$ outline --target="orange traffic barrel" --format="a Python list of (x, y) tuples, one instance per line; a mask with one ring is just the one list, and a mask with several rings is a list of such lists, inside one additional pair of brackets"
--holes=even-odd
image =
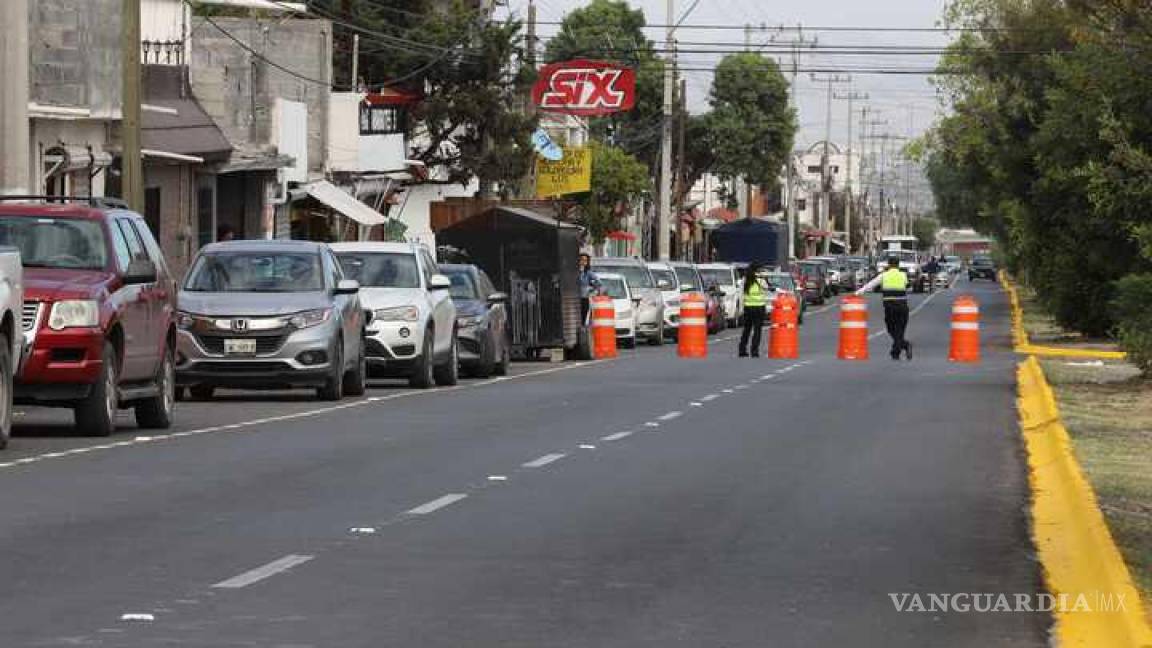
[(865, 298), (853, 295), (843, 297), (841, 305), (840, 338), (839, 342), (838, 357), (843, 360), (861, 361), (869, 359), (868, 336), (868, 306)]
[(951, 342), (949, 360), (953, 362), (973, 363), (980, 361), (980, 308), (976, 299), (968, 295), (961, 295), (955, 299), (952, 311), (951, 330)]
[(681, 296), (681, 306), (678, 333), (678, 356), (684, 358), (706, 358), (708, 349), (707, 338), (708, 334), (707, 309), (705, 295), (698, 293), (689, 293)]
[(590, 298), (591, 328), (593, 347), (593, 357), (597, 359), (617, 358), (616, 329), (616, 316), (614, 302), (611, 297), (603, 296), (595, 296)]
[(798, 301), (792, 293), (786, 292), (777, 295), (773, 301), (772, 320), (769, 348), (769, 357), (775, 359), (794, 359), (798, 357)]

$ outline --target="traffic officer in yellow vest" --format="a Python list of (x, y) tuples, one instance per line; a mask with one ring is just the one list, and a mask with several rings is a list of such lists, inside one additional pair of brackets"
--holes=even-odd
[(869, 282), (855, 294), (862, 296), (879, 286), (883, 295), (884, 314), (887, 331), (892, 339), (891, 356), (893, 360), (898, 360), (903, 352), (908, 360), (912, 359), (911, 344), (904, 338), (909, 319), (908, 294), (909, 281), (906, 273), (900, 269), (898, 257), (893, 256), (888, 259), (888, 268)]
[(748, 357), (748, 343), (751, 336), (751, 357), (759, 357), (762, 331), (766, 316), (766, 307), (772, 291), (771, 285), (760, 275), (763, 265), (756, 263), (748, 265), (744, 279), (744, 316), (743, 329), (738, 348), (738, 357)]

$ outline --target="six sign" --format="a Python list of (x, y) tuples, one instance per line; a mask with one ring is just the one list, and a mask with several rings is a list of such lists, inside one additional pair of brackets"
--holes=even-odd
[(631, 110), (635, 101), (635, 70), (607, 62), (580, 59), (546, 65), (540, 70), (539, 79), (533, 89), (534, 103), (543, 111), (589, 116), (602, 115)]

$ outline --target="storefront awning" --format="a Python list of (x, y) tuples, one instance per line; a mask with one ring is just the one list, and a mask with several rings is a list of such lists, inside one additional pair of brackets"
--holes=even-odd
[(323, 180), (308, 184), (304, 188), (309, 195), (334, 210), (364, 225), (372, 226), (385, 223), (387, 218), (356, 198), (327, 181)]

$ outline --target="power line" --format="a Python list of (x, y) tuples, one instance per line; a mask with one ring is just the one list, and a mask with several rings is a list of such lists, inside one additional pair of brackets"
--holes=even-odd
[[(802, 26), (806, 31), (821, 32), (884, 33), (939, 33), (943, 34), (962, 33), (1033, 33), (1060, 32), (1055, 29), (961, 27), (887, 27), (865, 26)], [(676, 29), (717, 30), (736, 30), (743, 31), (747, 26), (743, 24), (681, 24)], [(664, 24), (648, 23), (643, 28), (658, 29), (669, 27)], [(564, 25), (563, 21), (538, 21), (538, 25)], [(793, 28), (789, 26), (780, 25), (784, 28)], [(761, 25), (765, 27), (777, 27), (775, 26)]]

